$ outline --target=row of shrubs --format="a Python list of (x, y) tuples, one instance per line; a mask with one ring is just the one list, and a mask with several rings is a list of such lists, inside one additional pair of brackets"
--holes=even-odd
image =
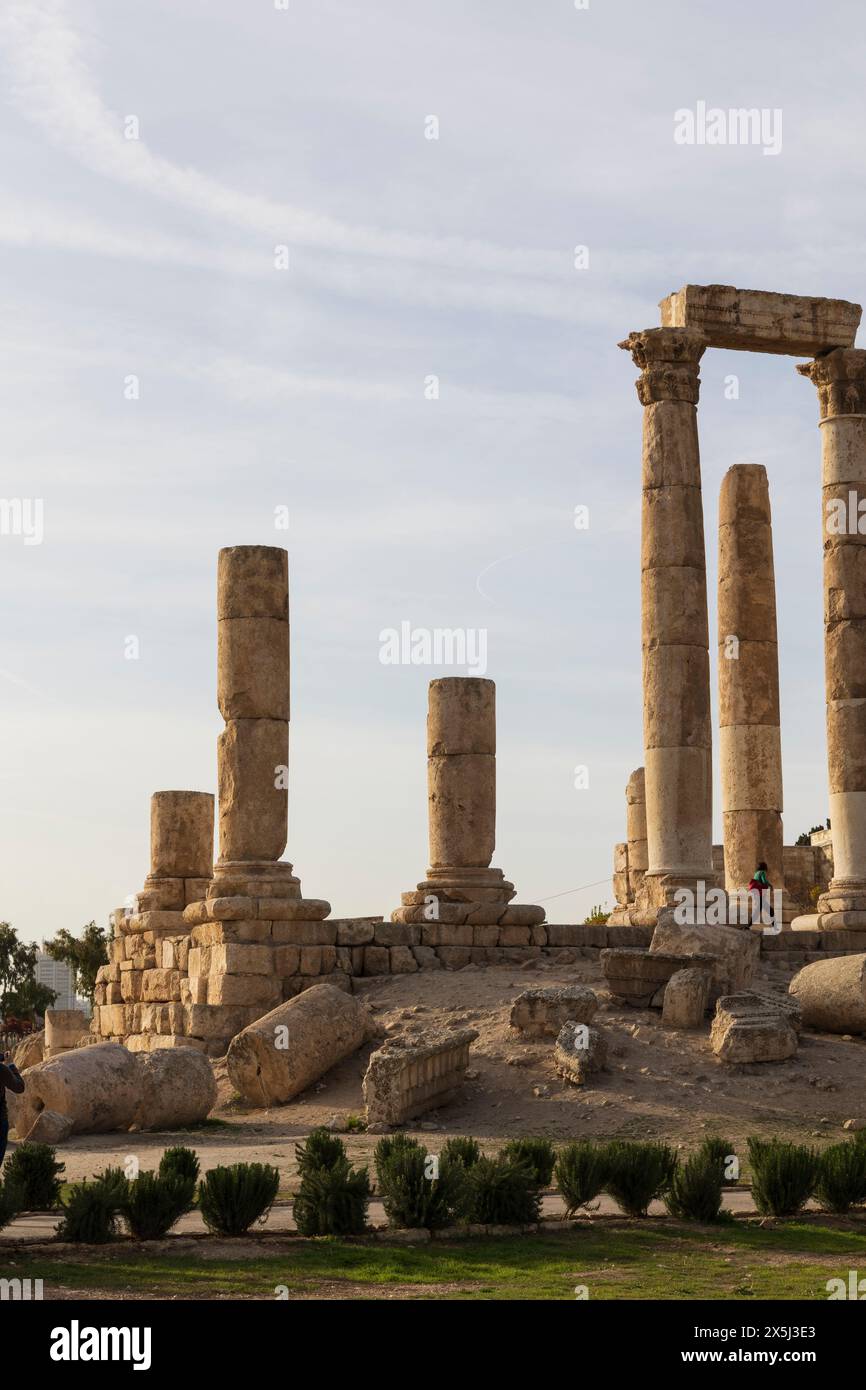
[[(438, 1229), (460, 1221), (488, 1225), (532, 1224), (539, 1219), (541, 1191), (554, 1180), (570, 1215), (587, 1210), (606, 1191), (628, 1217), (645, 1217), (652, 1202), (661, 1198), (673, 1217), (707, 1223), (731, 1218), (721, 1204), (732, 1145), (719, 1138), (709, 1138), (682, 1163), (671, 1146), (652, 1142), (572, 1142), (557, 1152), (549, 1140), (527, 1138), (507, 1143), (496, 1158), (484, 1158), (475, 1139), (450, 1138), (436, 1157), (414, 1139), (400, 1133), (380, 1139), (374, 1153), (377, 1188), (390, 1223), (396, 1227)], [(819, 1151), (778, 1140), (748, 1140), (753, 1199), (761, 1215), (794, 1216), (813, 1195), (824, 1210), (841, 1214), (866, 1201), (866, 1139), (860, 1137)], [(297, 1150), (301, 1186), (294, 1205), (296, 1224), (304, 1235), (353, 1235), (364, 1230), (371, 1189), (367, 1169), (352, 1170), (341, 1139), (324, 1130), (315, 1130)]]
[[(526, 1138), (507, 1143), (496, 1158), (484, 1157), (474, 1138), (453, 1137), (436, 1156), (410, 1136), (399, 1133), (380, 1138), (373, 1155), (377, 1192), (394, 1227), (434, 1230), (463, 1222), (484, 1225), (527, 1225), (539, 1221), (542, 1191), (554, 1180), (570, 1215), (587, 1210), (606, 1191), (628, 1217), (645, 1217), (652, 1201), (661, 1199), (674, 1217), (708, 1223), (731, 1218), (721, 1206), (731, 1145), (719, 1138), (709, 1138), (682, 1163), (672, 1147), (656, 1142), (574, 1141), (557, 1151), (547, 1139)], [(135, 1239), (161, 1239), (182, 1215), (197, 1206), (208, 1231), (234, 1237), (265, 1220), (279, 1190), (279, 1170), (263, 1163), (214, 1168), (199, 1180), (199, 1161), (194, 1151), (180, 1146), (164, 1151), (157, 1172), (145, 1171), (130, 1179), (117, 1167), (63, 1190), (61, 1165), (50, 1145), (21, 1143), (9, 1158), (0, 1191), (0, 1229), (20, 1211), (62, 1209), (59, 1239), (99, 1244), (114, 1238), (122, 1221)], [(866, 1132), (822, 1151), (774, 1139), (748, 1139), (753, 1198), (759, 1214), (778, 1217), (796, 1215), (812, 1196), (826, 1212), (844, 1213), (866, 1201)], [(300, 1184), (292, 1205), (297, 1228), (302, 1235), (353, 1235), (365, 1231), (372, 1186), (367, 1167), (352, 1168), (342, 1138), (319, 1128), (295, 1147)]]
[(197, 1206), (208, 1229), (217, 1235), (241, 1235), (257, 1220), (265, 1220), (279, 1190), (278, 1169), (264, 1164), (240, 1164), (212, 1169), (199, 1182), (199, 1161), (195, 1152), (182, 1146), (165, 1149), (157, 1171), (144, 1171), (129, 1179), (120, 1168), (110, 1167), (93, 1180), (72, 1184), (64, 1191), (61, 1176), (65, 1166), (56, 1162), (55, 1150), (46, 1144), (21, 1143), (9, 1158), (0, 1190), (0, 1230), (20, 1211), (62, 1210), (62, 1217), (56, 1233), (60, 1240), (98, 1244), (107, 1242), (118, 1234), (121, 1220), (134, 1238), (143, 1240), (163, 1238), (180, 1217)]

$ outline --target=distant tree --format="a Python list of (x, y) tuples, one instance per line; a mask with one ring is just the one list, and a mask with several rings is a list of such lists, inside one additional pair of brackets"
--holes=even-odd
[(31, 1018), (36, 1014), (41, 1014), (57, 999), (57, 993), (36, 980), (36, 971), (39, 948), (35, 943), (26, 944), (20, 941), (14, 928), (7, 922), (1, 922), (0, 927), (0, 1014)]
[(592, 907), (588, 915), (584, 920), (584, 924), (590, 925), (605, 924), (608, 920), (610, 913), (604, 910), (602, 904), (597, 904)]
[(809, 845), (811, 842), (811, 834), (831, 829), (829, 817), (826, 822), (826, 826), (822, 824), (815, 825), (811, 827), (810, 831), (804, 832), (795, 840), (795, 845)]
[(93, 920), (84, 927), (80, 936), (76, 937), (63, 927), (52, 940), (45, 943), (45, 949), (52, 959), (68, 964), (72, 971), (76, 994), (86, 997), (93, 1004), (97, 972), (101, 966), (108, 964), (108, 953), (107, 946), (109, 935), (105, 928), (99, 927)]

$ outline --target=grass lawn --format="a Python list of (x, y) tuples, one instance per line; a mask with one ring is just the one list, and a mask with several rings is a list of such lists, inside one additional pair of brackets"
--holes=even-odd
[(232, 1258), (231, 1241), (202, 1242), (201, 1252), (172, 1254), (123, 1243), (85, 1251), (79, 1260), (18, 1251), (1, 1261), (3, 1274), (44, 1279), (45, 1298), (80, 1296), (275, 1299), (278, 1286), (288, 1290), (288, 1298), (505, 1299), (574, 1299), (576, 1285), (585, 1285), (591, 1299), (827, 1299), (827, 1279), (847, 1276), (848, 1269), (866, 1269), (866, 1231), (860, 1223), (820, 1218), (764, 1227), (743, 1221), (714, 1228), (663, 1221), (602, 1220), (553, 1235), (470, 1239), (413, 1246), (353, 1243), (336, 1239), (282, 1242), (279, 1250), (268, 1251), (268, 1241), (242, 1242), (244, 1258)]

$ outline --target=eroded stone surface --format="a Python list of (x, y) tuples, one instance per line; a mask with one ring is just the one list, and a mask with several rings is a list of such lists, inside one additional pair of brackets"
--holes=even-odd
[(598, 1008), (598, 1000), (593, 990), (585, 986), (575, 985), (555, 987), (540, 987), (523, 991), (514, 1001), (510, 1016), (510, 1025), (528, 1036), (557, 1036), (565, 1023), (570, 1021), (587, 1024), (592, 1020)]

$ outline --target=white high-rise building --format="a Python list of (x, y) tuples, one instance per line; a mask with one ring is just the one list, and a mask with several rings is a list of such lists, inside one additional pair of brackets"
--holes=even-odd
[(74, 990), (73, 973), (68, 963), (55, 960), (44, 951), (40, 951), (37, 958), (36, 977), (38, 982), (56, 991), (58, 996), (53, 1005), (55, 1009), (83, 1009), (89, 1013), (90, 1007), (88, 1002), (77, 997)]

